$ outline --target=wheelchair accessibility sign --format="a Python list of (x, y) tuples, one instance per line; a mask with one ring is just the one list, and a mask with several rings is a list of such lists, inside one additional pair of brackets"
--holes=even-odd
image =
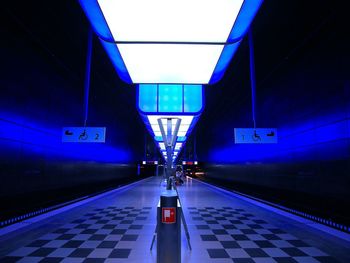
[(277, 137), (277, 129), (275, 128), (235, 128), (234, 130), (235, 142), (237, 144), (245, 144), (243, 143), (252, 144), (261, 144), (272, 143), (276, 143), (278, 142)]
[(106, 127), (63, 127), (62, 132), (62, 142), (72, 142), (91, 143), (105, 143), (105, 139)]

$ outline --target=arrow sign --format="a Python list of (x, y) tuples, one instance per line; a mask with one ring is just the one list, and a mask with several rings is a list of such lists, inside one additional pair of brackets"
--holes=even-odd
[(62, 142), (72, 142), (91, 143), (105, 143), (105, 139), (106, 127), (63, 127), (62, 132)]
[(277, 129), (275, 128), (235, 128), (234, 131), (235, 139), (235, 143), (237, 144), (241, 144), (245, 143), (250, 144), (259, 144), (272, 143), (276, 143), (278, 142), (277, 137)]

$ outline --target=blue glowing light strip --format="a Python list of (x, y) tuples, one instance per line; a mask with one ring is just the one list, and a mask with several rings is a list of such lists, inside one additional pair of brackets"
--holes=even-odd
[[(99, 38), (102, 45), (106, 51), (112, 62), (115, 69), (122, 80), (128, 84), (132, 84), (132, 81), (128, 71), (123, 60), (117, 47), (114, 43), (114, 39), (105, 19), (99, 5), (97, 1), (93, 1), (79, 0), (80, 4), (88, 18), (95, 32)], [(108, 41), (101, 40), (103, 39), (108, 40)]]

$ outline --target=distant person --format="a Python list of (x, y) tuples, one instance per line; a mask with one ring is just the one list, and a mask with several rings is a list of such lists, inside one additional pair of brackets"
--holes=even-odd
[(178, 167), (176, 171), (176, 181), (177, 185), (182, 185), (184, 182), (183, 178), (184, 178), (183, 174), (184, 175), (182, 170), (181, 167)]

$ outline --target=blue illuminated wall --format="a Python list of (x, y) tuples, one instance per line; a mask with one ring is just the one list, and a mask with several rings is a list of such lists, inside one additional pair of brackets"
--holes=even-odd
[[(259, 145), (234, 145), (234, 127), (252, 127), (248, 48), (247, 43), (241, 45), (242, 51), (236, 54), (235, 59), (228, 71), (235, 73), (225, 76), (216, 88), (205, 90), (208, 100), (206, 106), (208, 118), (203, 117), (197, 128), (197, 153), (199, 158), (205, 165), (206, 179), (255, 196), (285, 205), (291, 206), (327, 217), (350, 222), (349, 208), (350, 200), (350, 57), (349, 49), (350, 39), (343, 32), (345, 28), (343, 17), (334, 13), (330, 15), (327, 5), (321, 5), (316, 13), (311, 15), (313, 8), (311, 4), (301, 10), (297, 3), (279, 4), (266, 1), (260, 13), (256, 18), (254, 37), (256, 60), (257, 88), (257, 127), (277, 127), (279, 144)], [(272, 13), (273, 19), (280, 22), (283, 26), (266, 23), (267, 16), (264, 8), (271, 10), (282, 10), (282, 14)], [(290, 23), (296, 13), (302, 22)], [(315, 23), (319, 26), (315, 32)], [(290, 28), (298, 28), (295, 32)]]
[[(61, 142), (62, 126), (83, 126), (83, 103), (85, 58), (86, 54), (87, 22), (77, 2), (68, 7), (63, 4), (54, 9), (48, 4), (41, 3), (35, 14), (27, 15), (25, 4), (22, 8), (11, 7), (15, 18), (8, 13), (1, 16), (0, 28), (4, 37), (0, 44), (0, 197), (0, 222), (5, 215), (22, 212), (31, 205), (46, 205), (38, 202), (52, 203), (66, 201), (70, 198), (113, 187), (137, 178), (137, 163), (143, 158), (144, 146), (144, 128), (133, 102), (137, 92), (119, 81), (114, 69), (99, 42), (95, 38), (92, 68), (88, 126), (106, 126), (106, 144), (74, 144)], [(71, 24), (56, 24), (51, 16), (65, 16)], [(67, 34), (71, 36), (69, 40), (62, 41)], [(54, 33), (48, 37), (50, 30)]]

